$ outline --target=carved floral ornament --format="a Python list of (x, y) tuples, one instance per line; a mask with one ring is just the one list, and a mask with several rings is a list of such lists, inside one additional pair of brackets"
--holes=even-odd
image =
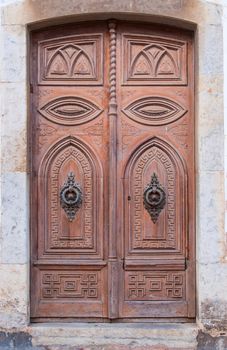
[(64, 210), (67, 216), (69, 221), (72, 222), (75, 218), (76, 214), (80, 208), (82, 204), (82, 192), (79, 184), (75, 182), (75, 176), (71, 171), (68, 175), (67, 181), (65, 183), (60, 192), (60, 200), (61, 206)]
[(143, 197), (145, 210), (146, 209), (147, 210), (150, 216), (153, 223), (156, 223), (158, 219), (160, 213), (164, 207), (166, 203), (166, 194), (163, 188), (160, 184), (157, 176), (154, 172), (151, 178), (151, 181), (147, 186), (144, 191)]

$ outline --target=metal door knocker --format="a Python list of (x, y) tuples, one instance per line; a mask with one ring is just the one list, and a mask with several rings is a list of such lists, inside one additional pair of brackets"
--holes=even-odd
[(166, 196), (165, 192), (163, 188), (160, 184), (157, 176), (154, 172), (151, 178), (151, 181), (147, 186), (144, 191), (143, 198), (144, 206), (150, 215), (151, 219), (152, 219), (153, 223), (156, 223), (159, 215), (161, 211), (164, 207), (166, 202)]
[(61, 206), (64, 210), (70, 222), (74, 220), (76, 215), (82, 204), (82, 192), (79, 184), (75, 182), (75, 175), (71, 171), (68, 175), (67, 180), (64, 184), (60, 191), (60, 200)]

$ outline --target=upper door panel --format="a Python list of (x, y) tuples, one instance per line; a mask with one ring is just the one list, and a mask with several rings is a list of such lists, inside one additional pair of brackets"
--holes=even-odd
[(39, 58), (39, 84), (56, 84), (75, 85), (79, 84), (86, 85), (102, 85), (103, 81), (103, 34), (90, 34), (73, 35), (65, 36), (61, 38), (45, 40), (39, 42), (38, 52)]
[(123, 83), (126, 85), (187, 85), (187, 41), (177, 40), (173, 38), (169, 38), (163, 35), (152, 35), (152, 33), (146, 35), (138, 34), (123, 33), (122, 38), (122, 43), (124, 59), (123, 64), (124, 69), (123, 74)]

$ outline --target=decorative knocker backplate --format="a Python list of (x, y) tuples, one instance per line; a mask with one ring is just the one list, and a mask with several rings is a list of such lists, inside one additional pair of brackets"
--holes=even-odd
[(154, 172), (151, 178), (151, 181), (147, 186), (144, 191), (143, 198), (145, 210), (146, 209), (150, 215), (151, 219), (155, 224), (161, 211), (164, 207), (166, 202), (166, 196), (165, 192), (163, 188), (160, 184), (157, 176)]
[(74, 220), (77, 212), (81, 206), (82, 204), (82, 192), (79, 184), (75, 182), (75, 176), (71, 171), (68, 175), (67, 180), (61, 189), (60, 194), (60, 200), (61, 206), (64, 210), (70, 222)]

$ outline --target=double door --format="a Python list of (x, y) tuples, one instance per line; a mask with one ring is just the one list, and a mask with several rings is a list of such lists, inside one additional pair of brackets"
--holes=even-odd
[(32, 32), (30, 64), (31, 94), (30, 140), (31, 156), (31, 318), (36, 321), (65, 319), (70, 320), (106, 321), (113, 320), (132, 321), (174, 318), (187, 320), (195, 316), (194, 219), (194, 119), (193, 96), (193, 37), (191, 32), (148, 24), (132, 23), (111, 20), (60, 26)]

